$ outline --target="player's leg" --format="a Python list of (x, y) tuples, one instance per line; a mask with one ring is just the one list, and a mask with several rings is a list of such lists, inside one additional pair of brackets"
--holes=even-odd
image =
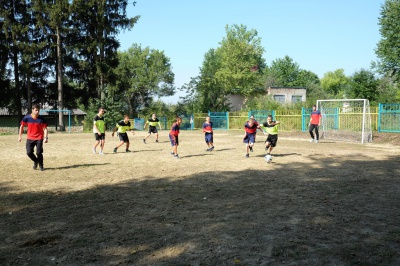
[(43, 154), (43, 140), (38, 140), (36, 143), (36, 150), (37, 162), (38, 160), (40, 170), (42, 171), (44, 170), (43, 161), (44, 163)]
[(315, 125), (311, 124), (309, 126), (309, 133), (311, 137), (310, 142), (313, 142), (314, 140), (314, 136), (313, 132), (314, 126)]
[(36, 156), (34, 154), (35, 141), (31, 140), (27, 140), (26, 143), (26, 151), (29, 158), (34, 162), (33, 169), (36, 169), (38, 165), (38, 160)]
[(319, 140), (319, 134), (318, 125), (315, 125), (315, 133), (316, 137), (315, 142), (317, 143)]

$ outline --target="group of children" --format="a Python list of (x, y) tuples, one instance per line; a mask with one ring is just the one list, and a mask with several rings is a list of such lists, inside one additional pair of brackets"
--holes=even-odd
[[(47, 123), (43, 116), (39, 115), (40, 105), (33, 105), (32, 109), (32, 113), (27, 115), (22, 119), (19, 131), (19, 140), (21, 143), (24, 127), (28, 127), (28, 131), (26, 147), (28, 157), (34, 162), (33, 169), (35, 169), (39, 166), (40, 170), (44, 171), (43, 160), (43, 143), (48, 143), (48, 136)], [(270, 163), (272, 159), (271, 152), (277, 143), (278, 137), (278, 127), (279, 121), (273, 121), (272, 115), (268, 115), (267, 120), (261, 125), (251, 116), (244, 126), (245, 133), (243, 141), (246, 145), (246, 153), (245, 157), (249, 159), (249, 151), (253, 153), (253, 146), (255, 142), (257, 130), (261, 131), (268, 136), (265, 142), (265, 149), (267, 153), (265, 160)], [(94, 118), (93, 129), (95, 136), (95, 143), (93, 147), (93, 153), (97, 154), (96, 147), (100, 145), (99, 155), (104, 155), (103, 151), (105, 142), (105, 135), (104, 108), (99, 108), (98, 113)], [(116, 131), (120, 141), (118, 145), (114, 148), (113, 152), (116, 153), (119, 147), (126, 143), (126, 152), (131, 152), (129, 149), (130, 143), (127, 131), (131, 131), (134, 135), (133, 127), (129, 120), (129, 116), (125, 115), (123, 120), (119, 121), (113, 129), (112, 136), (113, 138)], [(318, 129), (321, 124), (321, 114), (314, 104), (309, 125), (309, 130), (311, 137), (311, 142), (318, 143), (319, 137)], [(178, 152), (180, 124), (182, 123), (181, 117), (177, 117), (175, 123), (173, 124), (169, 133), (169, 137), (172, 148), (171, 154), (176, 158), (179, 158)], [(214, 150), (213, 137), (213, 124), (208, 115), (202, 127), (208, 149), (206, 150), (210, 152)], [(149, 125), (148, 135), (142, 140), (146, 145), (146, 139), (153, 133), (156, 137), (156, 142), (158, 142), (158, 135), (157, 124), (162, 130), (160, 122), (154, 113), (145, 123), (144, 129)], [(36, 146), (36, 157), (33, 153)], [(315, 130), (316, 135), (314, 138), (313, 130)]]
[[(245, 133), (243, 141), (246, 145), (246, 153), (245, 157), (249, 159), (249, 151), (253, 153), (253, 146), (255, 142), (257, 130), (259, 130), (268, 136), (265, 142), (265, 150), (268, 152), (265, 158), (268, 163), (272, 161), (271, 153), (274, 147), (276, 146), (278, 138), (278, 127), (279, 121), (273, 121), (271, 115), (269, 115), (266, 121), (261, 125), (251, 116), (244, 126)], [(126, 152), (130, 152), (129, 147), (130, 143), (127, 131), (130, 131), (135, 134), (129, 120), (129, 116), (125, 115), (123, 120), (119, 121), (113, 130), (112, 135), (114, 138), (114, 134), (117, 130), (120, 141), (118, 145), (114, 149), (114, 154), (125, 142), (126, 146)], [(96, 153), (96, 148), (100, 143), (100, 150), (99, 154), (103, 156), (104, 138), (104, 109), (100, 108), (98, 113), (94, 119), (94, 131), (96, 141), (93, 148), (93, 153)], [(179, 141), (180, 125), (182, 121), (181, 117), (177, 117), (170, 130), (169, 137), (172, 148), (171, 155), (175, 158), (179, 159), (178, 151)], [(211, 120), (210, 116), (207, 116), (203, 124), (202, 129), (207, 147), (206, 151), (210, 152), (214, 150), (213, 137), (213, 122), (209, 121)], [(144, 126), (144, 130), (149, 124), (148, 135), (143, 139), (143, 143), (146, 144), (146, 139), (153, 133), (156, 137), (156, 142), (158, 142), (158, 135), (157, 124), (162, 130), (160, 122), (155, 114), (152, 114), (151, 118), (148, 119)], [(265, 127), (265, 131), (261, 129)]]

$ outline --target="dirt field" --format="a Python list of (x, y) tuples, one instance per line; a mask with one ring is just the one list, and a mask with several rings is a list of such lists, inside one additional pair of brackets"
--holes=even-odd
[(111, 152), (118, 141), (107, 132), (105, 156), (93, 155), (91, 147), (94, 141), (92, 134), (50, 134), (49, 143), (45, 145), (45, 172), (32, 170), (32, 163), (25, 153), (25, 138), (20, 144), (15, 136), (0, 136), (0, 265), (400, 265), (400, 148), (397, 135), (376, 135), (376, 142), (371, 144), (355, 144), (323, 140), (317, 144), (308, 142), (308, 133), (297, 132), (290, 134), (282, 131), (270, 165), (264, 161), (263, 135), (258, 134), (253, 153), (246, 160), (242, 131), (216, 131), (214, 138), (216, 150), (207, 152), (201, 131), (181, 131), (179, 151), (181, 159), (174, 159), (170, 154), (167, 132), (163, 130), (158, 144), (152, 135), (146, 145), (141, 141), (146, 132), (136, 132), (135, 136), (130, 135), (133, 153), (124, 153), (122, 147), (116, 155)]

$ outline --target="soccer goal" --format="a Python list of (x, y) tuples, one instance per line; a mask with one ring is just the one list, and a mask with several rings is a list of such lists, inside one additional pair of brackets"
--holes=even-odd
[(372, 135), (371, 118), (369, 101), (366, 99), (333, 99), (329, 100), (317, 100), (317, 107), (322, 116), (322, 138), (345, 141), (352, 141), (364, 143), (368, 142), (372, 142)]

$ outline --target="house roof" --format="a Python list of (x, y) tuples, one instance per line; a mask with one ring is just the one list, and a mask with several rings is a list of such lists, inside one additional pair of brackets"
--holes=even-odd
[[(17, 115), (14, 113), (10, 113), (9, 109), (7, 108), (0, 108), (0, 116), (8, 116)], [(71, 115), (84, 116), (85, 116), (88, 114), (83, 111), (79, 109), (72, 109), (71, 111)], [(45, 112), (47, 111), (42, 109), (41, 111), (41, 115), (49, 115), (57, 112), (55, 112), (54, 111), (56, 110), (50, 110), (53, 112)], [(27, 109), (22, 110), (23, 115), (24, 114), (28, 114)], [(68, 112), (63, 112), (64, 115), (68, 115)]]

